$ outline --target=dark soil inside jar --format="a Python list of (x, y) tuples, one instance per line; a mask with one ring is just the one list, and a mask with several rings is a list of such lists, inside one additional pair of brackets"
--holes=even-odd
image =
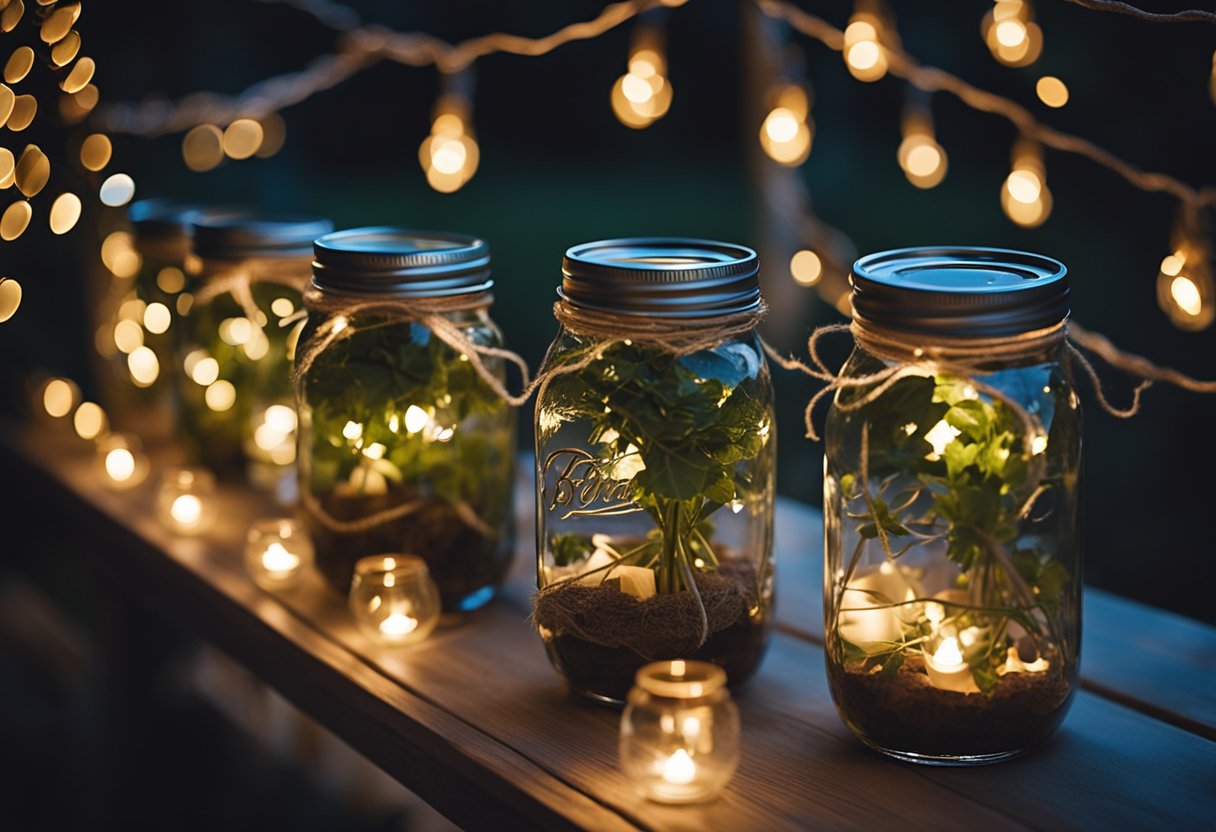
[(859, 665), (841, 668), (829, 660), (828, 667), (833, 696), (841, 716), (851, 729), (870, 744), (894, 753), (936, 757), (978, 757), (1015, 753), (1035, 745), (1053, 733), (1067, 712), (1074, 690), (1056, 660), (1051, 668), (1041, 673), (1016, 672), (1003, 675), (990, 696), (977, 693), (966, 694), (935, 688), (925, 673), (917, 671), (915, 662), (909, 661), (889, 678), (874, 670), (867, 671)]
[(756, 600), (756, 569), (748, 562), (724, 559), (718, 573), (693, 573), (709, 625), (709, 636), (701, 645), (702, 627), (700, 605), (690, 591), (656, 595), (641, 601), (609, 584), (591, 587), (566, 584), (538, 595), (534, 618), (554, 664), (575, 691), (597, 698), (623, 702), (640, 667), (651, 661), (683, 658), (713, 662), (726, 670), (730, 687), (737, 688), (753, 674), (764, 656), (770, 624), (769, 610), (762, 608), (754, 617), (750, 612)]
[[(360, 558), (369, 555), (396, 553), (417, 555), (426, 561), (432, 578), (437, 585), (445, 612), (470, 611), (489, 601), (509, 570), (513, 552), (510, 531), (494, 537), (486, 536), (465, 521), (455, 507), (441, 500), (424, 498), (421, 507), (405, 516), (359, 532), (336, 532), (306, 510), (301, 512), (315, 547), (316, 566), (329, 585), (344, 597), (349, 591), (355, 564)], [(381, 495), (347, 496), (332, 494), (319, 498), (322, 507), (333, 518), (341, 522), (355, 521), (418, 499), (418, 495), (398, 489)], [(477, 505), (469, 507), (480, 516)]]

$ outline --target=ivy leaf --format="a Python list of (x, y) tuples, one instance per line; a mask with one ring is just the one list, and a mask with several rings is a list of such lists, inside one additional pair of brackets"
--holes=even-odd
[(549, 543), (549, 550), (556, 566), (567, 566), (580, 561), (591, 555), (594, 549), (591, 536), (574, 533), (562, 533), (551, 536)]

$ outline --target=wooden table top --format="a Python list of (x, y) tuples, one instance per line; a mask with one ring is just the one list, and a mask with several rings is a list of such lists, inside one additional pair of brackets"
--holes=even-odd
[[(721, 798), (706, 805), (671, 807), (646, 802), (633, 793), (616, 765), (619, 712), (588, 704), (565, 691), (528, 623), (535, 576), (530, 472), (521, 467), (518, 507), (521, 520), (515, 567), (501, 599), (414, 647), (386, 648), (371, 644), (356, 631), (341, 600), (313, 577), (292, 591), (270, 594), (247, 579), (241, 565), (244, 534), (252, 518), (277, 514), (266, 498), (238, 485), (220, 489), (218, 526), (204, 538), (175, 538), (153, 518), (151, 482), (131, 492), (109, 492), (99, 482), (91, 448), (55, 426), (0, 426), (0, 462), (7, 499), (0, 502), (0, 520), (7, 529), (21, 529), (49, 505), (67, 519), (61, 533), (88, 542), (86, 558), (220, 647), (452, 820), (467, 829), (732, 830), (923, 828), (1210, 828), (1216, 818), (1216, 628), (1093, 590), (1086, 590), (1081, 689), (1061, 730), (1040, 748), (1010, 762), (975, 768), (931, 768), (896, 762), (864, 748), (838, 719), (827, 688), (822, 647), (822, 532), (818, 512), (782, 499), (777, 512), (778, 627), (763, 667), (738, 700), (743, 722), (743, 756), (736, 776)], [(174, 452), (154, 452), (154, 469)]]

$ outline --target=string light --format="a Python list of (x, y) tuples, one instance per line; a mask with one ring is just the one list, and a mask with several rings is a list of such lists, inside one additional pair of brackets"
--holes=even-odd
[(0, 277), (0, 323), (6, 322), (16, 313), (20, 306), (24, 294), (20, 285), (16, 280)]
[(477, 170), (479, 159), (479, 147), (471, 134), (469, 113), (470, 107), (468, 98), (458, 93), (451, 93), (441, 97), (435, 107), (430, 134), (422, 143), (419, 149), (419, 159), (429, 185), (438, 192), (451, 193), (459, 189), (471, 179)]
[(1066, 105), (1069, 99), (1069, 90), (1062, 80), (1053, 76), (1042, 76), (1036, 84), (1036, 94), (1045, 105), (1052, 108), (1060, 108)]
[(809, 249), (803, 249), (796, 252), (792, 257), (790, 263), (790, 269), (791, 275), (795, 282), (803, 286), (813, 286), (819, 282), (823, 275), (823, 263), (818, 254)]
[(948, 161), (944, 149), (935, 140), (932, 119), (927, 106), (910, 106), (905, 113), (902, 125), (902, 141), (897, 152), (897, 159), (909, 182), (920, 189), (930, 189), (941, 183), (947, 173)]
[(1198, 331), (1210, 326), (1216, 314), (1216, 303), (1213, 296), (1214, 288), (1210, 254), (1197, 216), (1184, 212), (1174, 230), (1174, 250), (1161, 261), (1157, 281), (1158, 303), (1175, 326), (1188, 331)]
[(646, 26), (638, 28), (635, 32), (629, 58), (627, 72), (616, 81), (611, 91), (610, 100), (614, 114), (621, 123), (634, 129), (644, 129), (657, 121), (667, 113), (672, 103), (673, 89), (670, 80), (666, 77), (667, 67), (661, 30)]
[(887, 48), (879, 41), (886, 27), (879, 14), (871, 11), (859, 10), (850, 19), (844, 33), (844, 45), (842, 53), (847, 67), (853, 77), (864, 82), (874, 82), (885, 76), (889, 68)]
[(777, 163), (790, 167), (799, 166), (808, 158), (813, 141), (814, 123), (810, 116), (810, 97), (806, 89), (797, 84), (786, 82), (775, 86), (769, 93), (771, 107), (762, 124), (759, 133), (761, 145), (767, 155)]
[(1020, 227), (1032, 228), (1040, 225), (1049, 217), (1052, 207), (1052, 196), (1047, 184), (1041, 149), (1033, 143), (1020, 141), (1014, 147), (1012, 155), (1012, 169), (1005, 181), (1001, 193), (1001, 204), (1007, 216)]
[(1033, 20), (1033, 9), (1027, 0), (996, 0), (993, 7), (982, 20), (981, 30), (984, 41), (995, 59), (1007, 66), (1022, 67), (1032, 64), (1041, 55), (1043, 40), (1041, 29)]

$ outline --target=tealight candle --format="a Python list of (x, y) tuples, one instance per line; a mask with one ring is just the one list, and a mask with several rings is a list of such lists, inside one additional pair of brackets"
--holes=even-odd
[(979, 689), (975, 682), (970, 668), (961, 651), (958, 638), (952, 635), (946, 635), (932, 654), (925, 653), (925, 667), (931, 684), (937, 688), (962, 693), (980, 693)]
[(286, 588), (298, 582), (313, 560), (313, 547), (305, 532), (292, 520), (284, 518), (272, 518), (255, 521), (250, 527), (245, 548), (245, 569), (255, 583), (266, 589)]
[(150, 466), (148, 458), (142, 453), (140, 440), (132, 434), (112, 433), (97, 442), (97, 461), (102, 482), (111, 489), (124, 490), (137, 486), (146, 479)]
[(215, 488), (214, 476), (206, 469), (195, 467), (168, 468), (163, 474), (157, 498), (158, 519), (170, 530), (183, 535), (199, 534), (209, 529), (214, 519), (212, 502)]
[(641, 796), (661, 803), (693, 803), (715, 798), (730, 780), (739, 762), (739, 715), (726, 687), (726, 674), (719, 666), (699, 661), (676, 660), (650, 663), (639, 670), (620, 723), (620, 765)]
[(349, 605), (356, 624), (370, 639), (393, 646), (424, 640), (437, 624), (441, 612), (438, 589), (431, 578), (425, 560), (411, 555), (386, 554), (365, 557), (356, 562), (349, 598)]

